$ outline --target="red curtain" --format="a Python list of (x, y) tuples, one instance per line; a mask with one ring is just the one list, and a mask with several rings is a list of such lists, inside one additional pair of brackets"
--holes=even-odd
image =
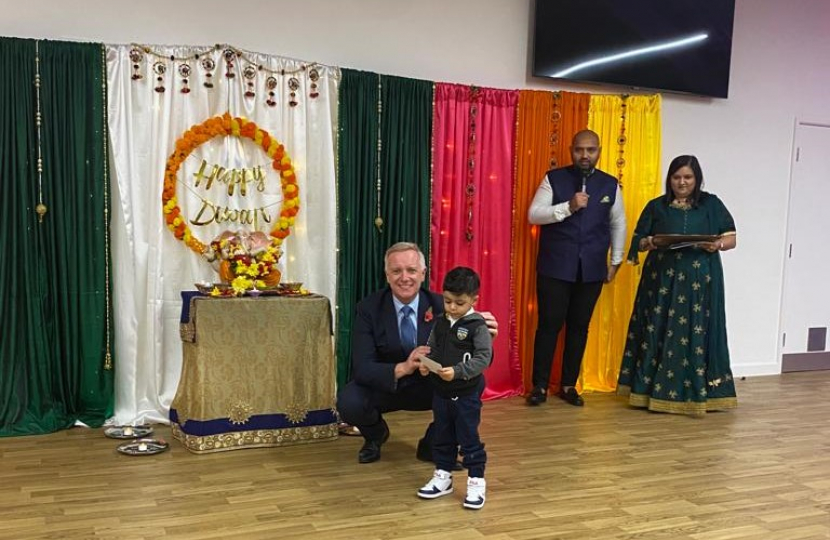
[(500, 333), (494, 344), (494, 361), (485, 374), (487, 385), (483, 399), (507, 397), (520, 393), (522, 372), (516, 345), (516, 326), (511, 317), (514, 312), (510, 288), (511, 270), (511, 244), (513, 209), (513, 184), (515, 160), (515, 133), (518, 92), (440, 83), (435, 88), (433, 135), (433, 170), (430, 275), (430, 289), (440, 291), (445, 272), (456, 266), (469, 266), (480, 274), (482, 283), (477, 311), (491, 311), (499, 319)]

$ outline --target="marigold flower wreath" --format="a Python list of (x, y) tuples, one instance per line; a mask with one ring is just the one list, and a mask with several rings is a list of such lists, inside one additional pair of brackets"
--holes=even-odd
[(240, 117), (232, 117), (227, 112), (221, 116), (212, 117), (200, 124), (192, 126), (176, 141), (174, 151), (169, 157), (166, 164), (162, 196), (163, 210), (168, 229), (180, 240), (196, 253), (205, 256), (212, 252), (209, 246), (197, 238), (187, 225), (177, 201), (176, 191), (179, 168), (185, 159), (200, 145), (218, 136), (231, 136), (248, 138), (261, 147), (272, 161), (272, 166), (280, 176), (283, 198), (280, 211), (280, 216), (269, 233), (275, 246), (279, 246), (289, 234), (299, 210), (299, 191), (293, 166), (283, 146), (267, 132), (258, 128), (255, 123)]

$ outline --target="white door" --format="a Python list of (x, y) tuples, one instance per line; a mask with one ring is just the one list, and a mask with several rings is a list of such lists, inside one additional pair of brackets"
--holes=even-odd
[[(795, 357), (805, 358), (802, 353), (817, 353), (830, 357), (830, 239), (830, 125), (799, 121), (796, 128), (790, 195), (781, 326), (781, 340), (784, 370), (788, 371), (786, 364)], [(808, 369), (822, 369), (822, 365), (815, 365)], [(813, 356), (813, 364), (821, 358)]]

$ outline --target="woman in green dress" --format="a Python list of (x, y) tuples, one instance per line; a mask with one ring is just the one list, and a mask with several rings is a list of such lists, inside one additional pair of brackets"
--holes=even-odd
[[(701, 416), (708, 411), (734, 408), (738, 405), (730, 365), (726, 331), (723, 273), (720, 252), (736, 247), (736, 234), (733, 218), (719, 198), (702, 190), (703, 176), (697, 157), (686, 155), (675, 158), (671, 163), (667, 174), (665, 195), (650, 201), (643, 210), (635, 230), (628, 256), (629, 263), (639, 264), (638, 251), (647, 251), (628, 331), (625, 350), (618, 381), (618, 395), (628, 395), (631, 405), (655, 411)], [(670, 244), (680, 239), (661, 235), (705, 235), (709, 237), (684, 244)]]

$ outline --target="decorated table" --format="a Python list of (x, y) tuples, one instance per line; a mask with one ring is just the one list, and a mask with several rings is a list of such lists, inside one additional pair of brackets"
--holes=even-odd
[(330, 304), (326, 297), (312, 294), (231, 298), (205, 296), (195, 292), (182, 292), (183, 302), (181, 332), (183, 347), (182, 375), (170, 411), (173, 436), (193, 453), (204, 453), (258, 447), (270, 447), (335, 439), (338, 434), (335, 410), (335, 371)]

